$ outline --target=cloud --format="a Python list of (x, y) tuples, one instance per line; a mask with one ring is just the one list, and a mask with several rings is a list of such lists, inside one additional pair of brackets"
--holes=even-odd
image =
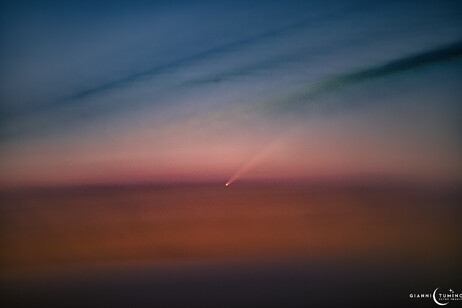
[(290, 94), (272, 101), (268, 104), (270, 109), (279, 110), (278, 106), (287, 111), (299, 111), (301, 107), (305, 106), (325, 94), (346, 88), (352, 85), (360, 84), (366, 81), (387, 77), (410, 71), (415, 71), (431, 65), (437, 65), (459, 60), (462, 58), (462, 41), (458, 41), (449, 45), (394, 60), (382, 65), (374, 66), (357, 71), (338, 75), (319, 82), (314, 85), (302, 88), (294, 91)]

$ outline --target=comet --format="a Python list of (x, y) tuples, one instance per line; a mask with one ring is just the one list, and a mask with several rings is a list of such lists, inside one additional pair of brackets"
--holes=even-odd
[(277, 138), (271, 142), (258, 152), (246, 163), (232, 175), (225, 185), (227, 187), (235, 181), (241, 177), (271, 154), (277, 146), (279, 146), (283, 138), (287, 136), (288, 132), (293, 130), (288, 130), (287, 132), (282, 134)]

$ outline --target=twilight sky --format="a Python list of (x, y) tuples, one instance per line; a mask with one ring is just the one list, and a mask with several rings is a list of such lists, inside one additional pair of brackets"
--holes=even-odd
[(458, 1), (159, 1), (155, 2), (81, 1), (2, 1), (0, 12), (0, 186), (136, 182), (192, 181), (256, 179), (265, 180), (372, 177), (435, 182), (452, 182), (462, 180), (462, 88), (462, 4)]

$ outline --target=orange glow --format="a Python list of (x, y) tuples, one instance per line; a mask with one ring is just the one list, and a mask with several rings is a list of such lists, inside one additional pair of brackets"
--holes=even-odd
[[(446, 208), (433, 197), (429, 201), (409, 193), (380, 190), (361, 191), (333, 188), (308, 188), (304, 186), (239, 186), (229, 191), (218, 185), (170, 186), (146, 188), (101, 189), (41, 191), (9, 196), (8, 206), (2, 209), (3, 225), (1, 259), (4, 273), (28, 272), (52, 267), (57, 268), (85, 267), (95, 265), (147, 263), (153, 265), (169, 262), (182, 263), (191, 260), (248, 259), (259, 258), (336, 258), (359, 255), (377, 258), (387, 257), (412, 258), (422, 255), (439, 260), (454, 255), (457, 245), (456, 216), (449, 216)], [(432, 207), (425, 206), (437, 202), (439, 210), (435, 215)]]

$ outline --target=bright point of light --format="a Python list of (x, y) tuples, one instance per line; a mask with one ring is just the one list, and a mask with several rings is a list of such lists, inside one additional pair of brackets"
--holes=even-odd
[(229, 186), (229, 183), (226, 183), (225, 186)]

